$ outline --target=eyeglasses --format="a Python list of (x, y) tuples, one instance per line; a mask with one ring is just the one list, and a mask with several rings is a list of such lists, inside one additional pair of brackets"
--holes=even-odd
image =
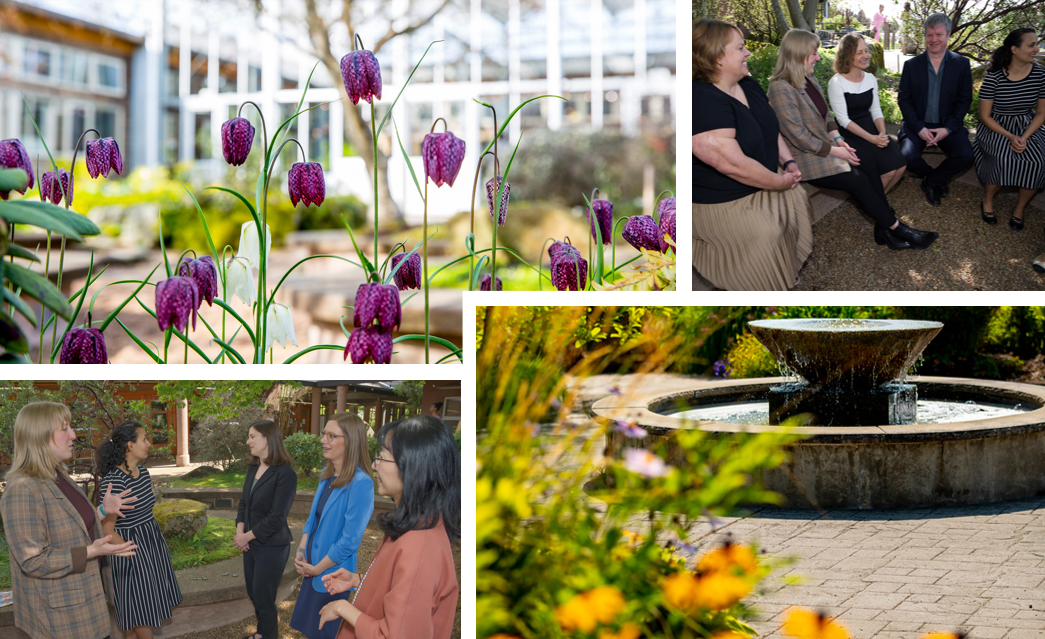
[(386, 459), (379, 457), (375, 457), (374, 461), (376, 465), (377, 462), (388, 463), (394, 463), (394, 460), (390, 459)]
[(323, 438), (329, 439), (331, 440), (344, 437), (344, 435), (340, 434), (332, 434), (325, 432), (324, 433), (322, 437)]

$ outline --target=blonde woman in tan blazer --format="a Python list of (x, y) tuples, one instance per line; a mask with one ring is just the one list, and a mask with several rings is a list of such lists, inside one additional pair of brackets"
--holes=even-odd
[(937, 233), (911, 229), (898, 220), (887, 199), (881, 180), (876, 171), (868, 172), (861, 168), (861, 160), (854, 149), (843, 139), (834, 120), (830, 118), (827, 104), (821, 88), (813, 73), (816, 62), (821, 58), (818, 53), (819, 37), (808, 31), (793, 29), (786, 33), (780, 45), (779, 54), (768, 92), (769, 100), (780, 123), (780, 131), (802, 174), (802, 180), (818, 187), (849, 192), (875, 222), (874, 237), (877, 244), (886, 244), (890, 249), (927, 248), (938, 237)]
[[(106, 603), (106, 591), (111, 592), (110, 573), (101, 558), (110, 555), (135, 556), (134, 543), (110, 544), (111, 536), (101, 536), (104, 513), (93, 507), (87, 497), (69, 477), (65, 465), (73, 457), (76, 434), (70, 426), (71, 414), (66, 406), (51, 402), (36, 402), (21, 408), (14, 425), (14, 453), (0, 507), (10, 554), (15, 625), (34, 639), (100, 639), (110, 636), (110, 619)], [(125, 503), (135, 499), (107, 492), (101, 508), (112, 518), (133, 507)]]

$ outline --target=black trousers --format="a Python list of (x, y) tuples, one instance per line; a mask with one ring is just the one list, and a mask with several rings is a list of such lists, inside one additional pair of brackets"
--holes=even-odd
[(862, 162), (860, 166), (851, 166), (849, 172), (834, 175), (807, 181), (817, 187), (846, 191), (853, 195), (864, 211), (874, 219), (877, 224), (885, 229), (890, 228), (896, 221), (893, 211), (887, 200), (881, 178), (875, 170), (866, 171)]
[[(926, 178), (928, 183), (935, 186), (943, 185), (974, 161), (974, 153), (968, 137), (968, 131), (963, 128), (950, 134), (938, 143), (939, 148), (948, 156), (935, 170), (922, 158), (922, 153), (926, 145), (925, 141), (918, 137), (918, 132), (911, 132), (904, 123), (897, 137), (901, 151), (907, 160), (907, 169), (915, 174)], [(926, 123), (926, 128), (933, 129), (943, 126), (935, 123)]]
[(248, 551), (243, 554), (244, 572), (247, 594), (254, 604), (258, 625), (257, 632), (265, 639), (276, 639), (278, 635), (278, 613), (275, 600), (280, 581), (289, 556), (289, 545), (267, 547), (251, 542)]

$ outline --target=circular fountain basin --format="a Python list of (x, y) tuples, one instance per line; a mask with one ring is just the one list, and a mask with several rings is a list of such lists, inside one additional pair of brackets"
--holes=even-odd
[[(789, 447), (790, 461), (766, 473), (762, 479), (765, 487), (784, 496), (788, 507), (865, 509), (904, 508), (977, 503), (1024, 498), (1045, 493), (1045, 387), (1018, 383), (926, 376), (909, 379), (917, 385), (920, 399), (1020, 407), (1022, 412), (939, 423), (844, 427), (794, 427), (790, 430), (807, 437)], [(601, 398), (591, 407), (595, 415), (610, 419), (635, 422), (647, 430), (648, 436), (642, 440), (628, 439), (614, 430), (607, 435), (607, 455), (616, 455), (624, 446), (643, 446), (653, 449), (668, 441), (668, 463), (678, 465), (685, 459), (670, 443), (673, 433), (681, 429), (695, 429), (723, 435), (777, 431), (787, 426), (753, 425), (683, 420), (673, 414), (686, 407), (709, 406), (765, 401), (770, 387), (785, 381), (781, 378), (714, 381), (681, 378), (654, 391)]]

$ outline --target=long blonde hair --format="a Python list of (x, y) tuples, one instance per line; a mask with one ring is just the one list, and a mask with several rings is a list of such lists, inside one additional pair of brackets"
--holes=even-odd
[(36, 402), (25, 405), (19, 412), (14, 423), (14, 449), (11, 467), (6, 475), (8, 481), (18, 476), (24, 476), (55, 481), (57, 472), (66, 473), (65, 464), (56, 459), (49, 446), (59, 426), (71, 420), (71, 413), (68, 407), (62, 404), (53, 402)]
[[(332, 414), (326, 423), (335, 422), (341, 431), (345, 439), (345, 444), (340, 473), (336, 481), (331, 484), (331, 488), (339, 488), (351, 482), (356, 468), (362, 468), (372, 480), (373, 476), (367, 437), (367, 425), (358, 415), (344, 411), (339, 411)], [(324, 481), (333, 477), (334, 466), (331, 462), (326, 467), (320, 479)]]
[(820, 39), (811, 32), (799, 29), (790, 29), (783, 38), (780, 45), (776, 65), (770, 81), (783, 80), (788, 82), (797, 89), (801, 90), (805, 88), (806, 78), (805, 62), (809, 55), (819, 47)]

